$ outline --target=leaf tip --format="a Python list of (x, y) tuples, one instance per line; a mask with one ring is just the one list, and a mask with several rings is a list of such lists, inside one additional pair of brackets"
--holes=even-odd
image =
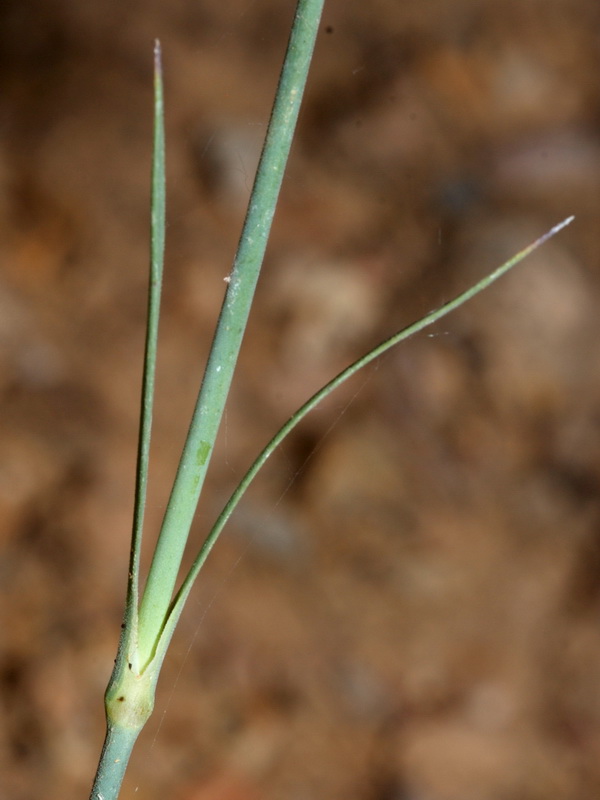
[(156, 38), (154, 44), (154, 64), (156, 73), (159, 74), (161, 73), (162, 65), (162, 59), (160, 39)]
[[(531, 249), (535, 249), (546, 242), (570, 224), (575, 219), (575, 215), (571, 215), (554, 226), (533, 243)], [(527, 252), (532, 252), (529, 249)]]
[(571, 215), (555, 226), (551, 229), (550, 234), (552, 235), (558, 232), (566, 227), (574, 221), (576, 215)]

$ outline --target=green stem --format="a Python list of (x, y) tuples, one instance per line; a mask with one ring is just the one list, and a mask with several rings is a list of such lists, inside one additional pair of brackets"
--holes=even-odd
[(91, 792), (90, 800), (114, 800), (118, 798), (123, 779), (133, 747), (139, 734), (139, 730), (108, 724), (99, 764)]
[(140, 607), (139, 618), (139, 647), (142, 668), (153, 658), (160, 633), (167, 618), (185, 546), (212, 453), (262, 263), (311, 59), (324, 0), (299, 0), (262, 154), (253, 188), (237, 254), (233, 265), (202, 384), (156, 547)]

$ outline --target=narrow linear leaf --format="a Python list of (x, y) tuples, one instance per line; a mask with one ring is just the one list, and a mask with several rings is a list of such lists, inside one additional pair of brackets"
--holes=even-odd
[[(165, 163), (164, 118), (161, 55), (160, 44), (156, 40), (154, 52), (154, 136), (151, 186), (151, 247), (146, 336), (141, 398), (140, 425), (138, 443), (133, 526), (128, 578), (125, 620), (119, 643), (114, 669), (105, 694), (106, 733), (89, 800), (116, 800), (118, 795), (135, 741), (153, 705), (153, 686), (147, 681), (138, 681), (138, 661), (137, 638), (138, 618), (139, 566), (147, 488), (152, 421), (165, 236)], [(115, 720), (112, 711), (115, 707), (125, 712), (124, 718)]]
[(165, 247), (166, 208), (165, 147), (162, 63), (160, 42), (156, 39), (154, 51), (154, 133), (151, 190), (150, 270), (147, 307), (147, 321), (141, 398), (140, 426), (138, 444), (131, 557), (129, 575), (128, 608), (130, 604), (137, 610), (139, 586), (139, 566), (147, 490), (155, 384), (157, 349)]
[(555, 226), (488, 275), (450, 301), (386, 339), (362, 357), (347, 367), (318, 391), (297, 410), (268, 443), (255, 460), (242, 479), (216, 521), (187, 575), (176, 598), (160, 644), (160, 649), (166, 648), (193, 584), (200, 570), (232, 513), (261, 468), (276, 449), (290, 433), (313, 409), (336, 389), (359, 371), (391, 348), (446, 316), (490, 286), (542, 245), (562, 230), (574, 220), (574, 216), (570, 216)]

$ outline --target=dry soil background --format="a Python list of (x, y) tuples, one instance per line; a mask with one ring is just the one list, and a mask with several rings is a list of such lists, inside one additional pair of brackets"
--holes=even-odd
[[(404, 344), (314, 413), (270, 465), (235, 517), (202, 576), (163, 672), (155, 715), (134, 754), (123, 800), (593, 800), (600, 793), (600, 371), (597, 367), (600, 224), (600, 8), (595, 0), (328, 0), (304, 109), (250, 328), (195, 536), (197, 542), (258, 447), (314, 388), (366, 348), (465, 286), (564, 217), (576, 213), (576, 223), (511, 276), (432, 332)], [(86, 798), (104, 732), (101, 697), (112, 665), (122, 609), (130, 522), (146, 279), (152, 41), (161, 37), (166, 70), (169, 204), (167, 268), (148, 538), (156, 532), (224, 287), (293, 11), (293, 0), (2, 0), (0, 18), (0, 797), (15, 800)]]

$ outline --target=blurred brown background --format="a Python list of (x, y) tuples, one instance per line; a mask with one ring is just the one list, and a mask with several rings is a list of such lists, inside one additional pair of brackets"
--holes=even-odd
[[(122, 798), (213, 800), (588, 800), (600, 792), (600, 372), (597, 367), (600, 225), (600, 9), (594, 0), (328, 0), (299, 131), (223, 432), (194, 535), (196, 544), (259, 447), (309, 393), (368, 347), (468, 285), (561, 219), (576, 213), (574, 224), (500, 284), (431, 331), (397, 348), (310, 416), (250, 491), (205, 569), (165, 665), (154, 715), (135, 752)], [(130, 525), (146, 286), (153, 39), (162, 39), (166, 75), (169, 206), (168, 250), (147, 539), (156, 533), (228, 273), (293, 11), (293, 0), (84, 0), (4, 0), (0, 8), (0, 754), (0, 797), (12, 800), (87, 798), (103, 735), (102, 694), (111, 669), (122, 612)]]

